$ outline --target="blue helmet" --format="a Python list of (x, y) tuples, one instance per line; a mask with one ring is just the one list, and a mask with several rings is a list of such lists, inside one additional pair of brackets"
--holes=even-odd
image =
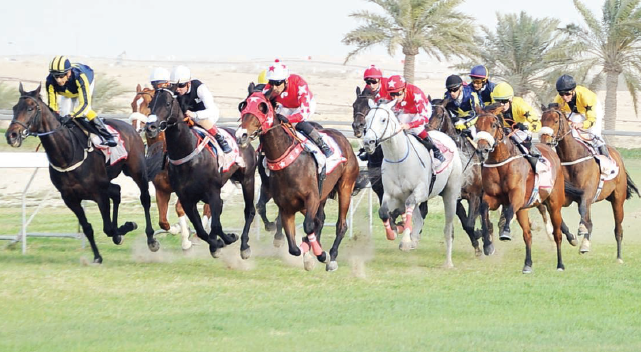
[(468, 75), (472, 78), (475, 78), (488, 79), (489, 75), (488, 71), (486, 67), (482, 65), (477, 65), (472, 68), (470, 74)]

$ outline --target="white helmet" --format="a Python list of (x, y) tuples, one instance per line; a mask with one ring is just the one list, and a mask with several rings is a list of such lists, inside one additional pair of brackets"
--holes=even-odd
[(187, 66), (179, 65), (175, 67), (174, 68), (171, 74), (171, 78), (170, 80), (172, 84), (186, 83), (190, 81), (191, 81), (191, 75), (190, 70)]
[(155, 67), (152, 71), (149, 79), (151, 83), (158, 82), (169, 82), (170, 80), (170, 74), (169, 70), (166, 69), (161, 67)]
[(279, 81), (286, 80), (289, 76), (289, 69), (277, 59), (276, 59), (274, 63), (267, 68), (266, 76), (267, 80)]

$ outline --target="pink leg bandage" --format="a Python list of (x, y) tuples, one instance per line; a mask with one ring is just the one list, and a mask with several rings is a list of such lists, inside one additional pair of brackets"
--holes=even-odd
[(413, 208), (406, 208), (406, 211), (404, 215), (404, 222), (405, 228), (409, 230), (411, 233), (412, 229), (412, 220)]
[(387, 239), (391, 241), (396, 239), (396, 234), (391, 228), (390, 224), (390, 220), (389, 219), (385, 221), (384, 220), (383, 224), (385, 228)]
[(302, 254), (309, 252), (310, 248), (308, 243), (303, 241), (299, 246), (300, 250), (301, 250)]
[(307, 235), (311, 248), (316, 256), (318, 256), (322, 255), (323, 251), (320, 244), (318, 242), (314, 233)]

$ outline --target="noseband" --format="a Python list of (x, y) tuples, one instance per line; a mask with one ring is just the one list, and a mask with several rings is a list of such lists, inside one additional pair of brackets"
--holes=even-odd
[(167, 119), (160, 122), (166, 122), (163, 124), (159, 122), (159, 127), (160, 131), (164, 131), (168, 128), (177, 125), (178, 121), (176, 120), (172, 122), (169, 120), (171, 119), (175, 103), (175, 96), (173, 92), (165, 88), (161, 88), (156, 91), (155, 98), (153, 101), (153, 105), (150, 110), (152, 115), (156, 117), (156, 121), (150, 121), (151, 124), (157, 122), (157, 114), (155, 114), (155, 110), (158, 99), (160, 93), (165, 92), (170, 93), (171, 101), (171, 107), (167, 116)]
[[(392, 138), (403, 131), (403, 129), (400, 129), (389, 136), (384, 138), (379, 138), (378, 134), (371, 127), (373, 123), (374, 119), (371, 119), (369, 125), (365, 130), (365, 132), (370, 131), (370, 129), (375, 136), (375, 143), (377, 147), (382, 143)], [(384, 129), (381, 135), (383, 137), (386, 133), (388, 128), (392, 117), (396, 118), (396, 116), (386, 109), (382, 109), (378, 106), (370, 110), (370, 112), (374, 110), (382, 110), (386, 112), (388, 116), (388, 119)]]
[[(569, 130), (561, 135), (561, 124), (563, 119), (567, 120), (567, 118), (564, 113), (560, 111), (555, 109), (554, 112), (557, 114), (559, 123), (559, 127), (555, 133), (554, 134), (554, 135), (547, 133), (547, 134), (551, 136), (552, 140), (550, 144), (551, 146), (556, 147), (560, 141), (564, 139), (567, 135), (571, 133), (571, 127), (567, 129)], [(547, 128), (552, 129), (549, 127), (545, 126), (542, 128)]]
[[(55, 133), (59, 128), (59, 127), (50, 131), (44, 132), (31, 131), (32, 128), (40, 128), (42, 123), (42, 111), (38, 99), (31, 96), (26, 95), (22, 95), (19, 99), (24, 99), (31, 100), (35, 103), (36, 107), (36, 111), (35, 115), (30, 118), (26, 124), (16, 120), (14, 116), (9, 126), (16, 124), (24, 128), (22, 135), (25, 138), (29, 136), (35, 136), (39, 137), (44, 136)], [(61, 124), (62, 127), (62, 121)]]

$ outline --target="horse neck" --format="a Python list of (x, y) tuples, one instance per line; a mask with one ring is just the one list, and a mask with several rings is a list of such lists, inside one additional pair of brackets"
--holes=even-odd
[[(585, 147), (572, 136), (572, 133), (568, 133), (561, 139), (557, 141), (556, 151), (561, 161), (573, 161), (581, 157), (589, 155), (589, 154)], [(565, 129), (566, 131), (570, 129), (569, 125), (565, 121)]]
[(260, 136), (261, 144), (266, 157), (270, 160), (275, 160), (282, 156), (294, 142), (292, 137), (285, 131), (286, 125), (279, 125), (280, 127), (273, 127), (265, 133)]
[(197, 146), (197, 139), (187, 124), (182, 122), (182, 116), (179, 122), (165, 130), (166, 147), (169, 157), (174, 160), (180, 159), (190, 154)]
[(401, 132), (388, 139), (381, 143), (381, 147), (385, 158), (393, 160), (398, 160), (403, 158), (408, 152), (410, 142), (411, 143), (408, 139), (410, 137)]
[(502, 141), (497, 143), (493, 151), (489, 153), (489, 159), (496, 163), (505, 161), (507, 159), (513, 156), (520, 155), (520, 151), (518, 151), (516, 145), (508, 138), (510, 137), (505, 136)]
[(45, 135), (39, 137), (41, 142), (50, 162), (55, 165), (60, 166), (67, 165), (73, 162), (77, 162), (76, 157), (80, 150), (84, 149), (87, 145), (81, 145), (80, 140), (71, 129), (63, 126), (50, 109), (41, 103), (41, 128), (43, 132), (48, 132), (56, 130), (56, 132)]

